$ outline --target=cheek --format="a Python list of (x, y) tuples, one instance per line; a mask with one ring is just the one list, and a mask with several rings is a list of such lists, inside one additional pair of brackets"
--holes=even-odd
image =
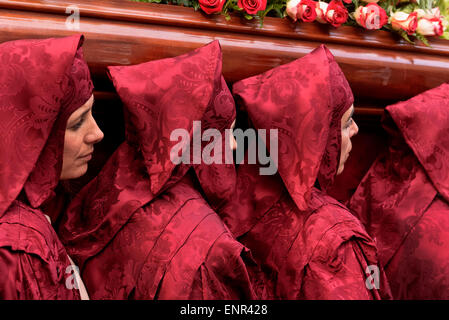
[(343, 153), (347, 151), (350, 146), (350, 141), (349, 134), (348, 130), (342, 130), (341, 141), (341, 152)]
[(342, 151), (346, 150), (346, 149), (348, 145), (349, 136), (348, 135), (346, 131), (347, 130), (342, 130), (341, 133), (341, 149)]
[(82, 139), (80, 139), (80, 136), (71, 132), (66, 132), (64, 143), (64, 150), (63, 155), (64, 153), (64, 158), (68, 160), (74, 160), (79, 153), (82, 143)]

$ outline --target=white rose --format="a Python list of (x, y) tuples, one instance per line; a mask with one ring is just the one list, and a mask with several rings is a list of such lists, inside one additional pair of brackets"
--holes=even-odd
[(440, 36), (444, 33), (444, 28), (441, 20), (434, 18), (430, 20), (426, 18), (422, 18), (418, 20), (418, 23), (416, 31), (421, 34), (427, 36)]
[(297, 7), (301, 0), (289, 0), (287, 3), (286, 8), (286, 12), (289, 17), (294, 21), (297, 21)]
[(321, 23), (327, 23), (327, 21), (325, 17), (326, 13), (327, 13), (328, 3), (319, 1), (317, 4), (316, 11), (317, 15), (316, 20), (317, 21)]

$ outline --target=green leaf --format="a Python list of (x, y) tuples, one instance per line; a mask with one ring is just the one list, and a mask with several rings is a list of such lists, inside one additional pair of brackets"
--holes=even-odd
[(442, 14), (446, 16), (449, 16), (449, 0), (439, 0), (438, 7), (439, 7)]
[(392, 9), (396, 7), (396, 4), (397, 0), (385, 0), (387, 1), (382, 1), (380, 2), (380, 6), (388, 12)]
[(434, 0), (418, 0), (418, 7), (421, 9), (432, 9), (434, 6)]
[(273, 4), (268, 5), (264, 11), (259, 11), (258, 14), (261, 19), (264, 19), (269, 12), (274, 9), (274, 8)]
[(414, 45), (414, 42), (410, 40), (409, 36), (408, 35), (404, 30), (401, 29), (397, 31), (401, 37), (409, 43), (413, 45)]
[(425, 36), (418, 33), (417, 32), (416, 37), (417, 39), (423, 42), (426, 46), (430, 47), (430, 45), (426, 37)]
[(229, 7), (232, 3), (232, 0), (227, 0), (229, 1), (226, 1), (222, 10), (223, 12), (227, 12), (229, 8)]
[(417, 5), (412, 3), (409, 3), (405, 5), (400, 7), (399, 10), (406, 13), (410, 13), (414, 11), (418, 6)]

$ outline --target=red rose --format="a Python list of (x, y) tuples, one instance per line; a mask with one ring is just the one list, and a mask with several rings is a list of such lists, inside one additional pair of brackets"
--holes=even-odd
[(300, 19), (305, 22), (312, 22), (316, 19), (317, 15), (316, 8), (317, 3), (315, 1), (309, 0), (301, 0), (299, 4), (297, 6), (297, 18)]
[(358, 7), (354, 15), (356, 22), (363, 27), (370, 30), (380, 29), (381, 28), (388, 23), (388, 17), (384, 9), (375, 3), (370, 3), (367, 5)]
[(246, 11), (248, 14), (253, 15), (257, 14), (258, 11), (262, 11), (266, 9), (267, 0), (238, 0), (238, 6)]
[(347, 21), (348, 17), (348, 12), (346, 8), (344, 6), (341, 0), (333, 0), (328, 4), (326, 15), (327, 21), (335, 27), (339, 27), (339, 26)]
[(221, 12), (224, 4), (226, 0), (199, 0), (199, 4), (201, 9), (207, 14), (218, 13), (216, 12)]

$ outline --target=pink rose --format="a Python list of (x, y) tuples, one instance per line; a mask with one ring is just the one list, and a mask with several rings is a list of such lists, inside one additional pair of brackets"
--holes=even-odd
[(316, 21), (317, 21), (324, 24), (327, 23), (328, 23), (326, 16), (328, 5), (326, 2), (318, 1), (316, 8), (317, 18), (316, 16)]
[(418, 20), (417, 27), (416, 31), (421, 34), (427, 36), (441, 36), (444, 32), (444, 28), (441, 19), (437, 18), (433, 18), (429, 19), (425, 18), (422, 18)]
[(393, 29), (398, 30), (402, 29), (402, 30), (406, 31), (409, 35), (413, 34), (416, 30), (418, 22), (417, 16), (417, 12), (413, 12), (409, 14), (402, 12), (398, 11), (400, 12), (395, 12), (391, 17), (391, 24)]
[(332, 0), (329, 4), (325, 15), (327, 19), (327, 21), (335, 27), (339, 27), (340, 26), (347, 21), (348, 17), (348, 12), (346, 8), (344, 6), (341, 0)]
[(361, 26), (365, 28), (370, 30), (374, 30), (382, 28), (386, 24), (388, 23), (388, 17), (385, 10), (375, 3), (370, 3), (367, 5), (358, 7), (354, 15), (356, 22)]
[(246, 11), (248, 14), (253, 15), (257, 14), (258, 11), (262, 11), (266, 9), (267, 1), (268, 0), (238, 0), (238, 6)]
[(226, 0), (199, 0), (199, 4), (201, 9), (207, 14), (218, 13), (216, 12), (221, 12), (224, 4)]
[(317, 4), (315, 1), (309, 0), (301, 0), (297, 7), (297, 18), (300, 19), (305, 22), (313, 22), (317, 16), (316, 9)]

